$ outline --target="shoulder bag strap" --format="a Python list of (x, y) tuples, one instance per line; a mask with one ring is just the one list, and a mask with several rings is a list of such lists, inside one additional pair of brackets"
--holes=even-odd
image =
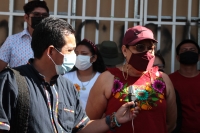
[(14, 126), (14, 132), (17, 133), (27, 133), (28, 125), (29, 112), (30, 104), (29, 100), (30, 100), (29, 92), (27, 84), (25, 77), (21, 75), (19, 71), (17, 70), (12, 69), (13, 73), (14, 72), (18, 87), (18, 96), (16, 108)]

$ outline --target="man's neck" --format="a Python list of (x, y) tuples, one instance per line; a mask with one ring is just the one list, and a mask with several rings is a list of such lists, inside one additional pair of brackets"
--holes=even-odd
[(183, 76), (188, 77), (194, 77), (198, 75), (199, 73), (199, 71), (197, 69), (197, 65), (195, 65), (197, 64), (188, 66), (180, 64), (180, 68), (178, 72)]
[(33, 29), (29, 26), (28, 25), (27, 29), (30, 35), (31, 36), (32, 36), (33, 30), (35, 29)]
[(52, 77), (56, 75), (56, 73), (57, 72), (51, 71), (55, 69), (48, 67), (50, 66), (52, 66), (47, 63), (42, 61), (42, 59), (34, 59), (33, 65), (34, 67), (38, 72), (44, 76), (45, 76), (45, 81), (49, 83), (50, 83), (50, 82), (52, 78)]

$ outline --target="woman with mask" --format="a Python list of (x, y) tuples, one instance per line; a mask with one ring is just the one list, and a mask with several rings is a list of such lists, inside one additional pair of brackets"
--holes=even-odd
[(106, 68), (104, 64), (103, 60), (99, 52), (97, 46), (96, 48), (95, 44), (90, 41), (86, 39), (83, 39), (82, 41), (78, 43), (75, 49), (76, 56), (76, 60), (75, 65), (70, 72), (65, 74), (64, 77), (68, 79), (73, 82), (76, 88), (78, 89), (80, 97), (80, 100), (84, 109), (85, 109), (87, 102), (87, 98), (88, 100), (89, 93), (93, 85), (100, 74), (100, 73), (104, 72)]
[(149, 132), (154, 133), (170, 133), (174, 129), (176, 121), (177, 114), (176, 103), (176, 99), (174, 89), (172, 84), (168, 76), (164, 73), (158, 71), (158, 67), (152, 67), (155, 58), (154, 53), (156, 40), (154, 39), (152, 31), (142, 26), (135, 26), (127, 30), (123, 39), (122, 52), (126, 61), (125, 61), (124, 65), (117, 68), (108, 68), (108, 70), (101, 74), (96, 82), (90, 92), (86, 109), (86, 112), (90, 119), (100, 119), (105, 112), (106, 119), (109, 114), (118, 110), (121, 105), (129, 101), (137, 101), (138, 105), (141, 109), (141, 110), (137, 117), (133, 120), (125, 124), (117, 124), (118, 128), (114, 129), (110, 127), (111, 131), (107, 132), (110, 133), (115, 129), (115, 133), (121, 133), (125, 132), (129, 133), (133, 132), (133, 128), (135, 133), (145, 133)]

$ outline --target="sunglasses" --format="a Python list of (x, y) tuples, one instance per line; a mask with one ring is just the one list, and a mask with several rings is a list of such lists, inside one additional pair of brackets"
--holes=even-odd
[(32, 12), (29, 14), (33, 14), (33, 17), (45, 17), (43, 18), (49, 17), (49, 13), (44, 13), (36, 12)]
[(155, 45), (153, 44), (148, 45), (144, 44), (138, 44), (134, 45), (135, 49), (139, 52), (143, 52), (147, 50), (153, 50), (155, 47)]

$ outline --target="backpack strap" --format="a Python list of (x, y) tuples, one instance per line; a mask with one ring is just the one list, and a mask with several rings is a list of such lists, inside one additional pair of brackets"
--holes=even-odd
[(14, 72), (16, 80), (18, 87), (18, 96), (16, 108), (15, 114), (14, 127), (14, 132), (17, 133), (27, 133), (28, 125), (29, 112), (30, 106), (30, 101), (29, 101), (30, 99), (29, 92), (27, 84), (25, 77), (21, 75), (19, 71), (14, 69), (10, 69)]

